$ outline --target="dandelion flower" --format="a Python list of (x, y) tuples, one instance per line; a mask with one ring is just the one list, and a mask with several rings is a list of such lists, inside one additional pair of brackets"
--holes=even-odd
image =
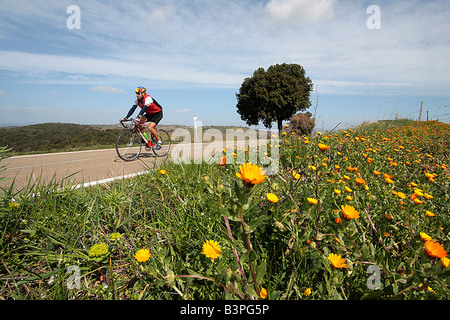
[(148, 261), (151, 255), (151, 254), (148, 249), (141, 249), (137, 251), (135, 255), (135, 259), (139, 262), (144, 262)]
[(262, 299), (266, 299), (268, 294), (267, 290), (266, 289), (262, 287), (260, 292), (260, 296)]
[(311, 204), (313, 205), (318, 203), (318, 200), (313, 198), (307, 198), (307, 201)]
[(309, 296), (311, 295), (311, 288), (308, 288), (304, 290), (304, 296), (308, 297)]
[(350, 220), (351, 219), (355, 218), (359, 218), (360, 217), (359, 213), (354, 207), (347, 205), (343, 206), (342, 204), (341, 208), (345, 217), (346, 218)]
[(279, 199), (278, 198), (275, 194), (271, 193), (268, 193), (266, 196), (269, 201), (273, 203), (279, 202), (278, 201)]
[(240, 172), (241, 173), (236, 173), (236, 176), (240, 178), (244, 181), (247, 186), (251, 187), (256, 184), (262, 183), (265, 179), (266, 178), (265, 171), (261, 169), (263, 167), (259, 167), (255, 164), (246, 163), (244, 164), (239, 166)]
[(347, 266), (344, 259), (339, 255), (332, 253), (331, 252), (328, 256), (328, 260), (330, 261), (334, 268), (347, 268)]
[(442, 258), (447, 256), (448, 254), (446, 250), (437, 242), (431, 241), (433, 240), (427, 240), (425, 243), (425, 250), (428, 255), (429, 256), (433, 258)]
[(207, 240), (204, 244), (203, 242), (203, 246), (201, 254), (204, 254), (206, 257), (211, 259), (211, 262), (214, 262), (214, 258), (215, 259), (221, 256), (221, 252), (222, 250), (220, 246), (218, 245), (217, 241), (209, 240)]

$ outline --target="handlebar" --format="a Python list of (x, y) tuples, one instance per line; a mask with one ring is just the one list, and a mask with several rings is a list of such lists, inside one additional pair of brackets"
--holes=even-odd
[(119, 121), (121, 125), (125, 128), (129, 129), (129, 126), (128, 128), (125, 124), (124, 126), (124, 122), (133, 122), (134, 124), (134, 120), (132, 119), (122, 119)]

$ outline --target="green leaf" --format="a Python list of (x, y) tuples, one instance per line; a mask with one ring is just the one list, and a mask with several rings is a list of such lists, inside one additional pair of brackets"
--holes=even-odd
[(260, 284), (265, 275), (266, 271), (266, 263), (264, 262), (257, 267), (256, 274), (256, 279), (258, 284)]
[(248, 228), (246, 233), (248, 234), (254, 232), (261, 224), (265, 222), (268, 218), (266, 215), (262, 215), (254, 220), (249, 224), (249, 228)]

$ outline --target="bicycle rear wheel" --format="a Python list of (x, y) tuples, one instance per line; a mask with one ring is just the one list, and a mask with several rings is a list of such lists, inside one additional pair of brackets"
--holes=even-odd
[[(155, 155), (159, 157), (163, 157), (167, 155), (169, 153), (171, 145), (171, 141), (169, 133), (166, 130), (162, 129), (158, 129), (158, 132), (163, 142), (161, 149), (157, 150), (154, 148), (152, 148)], [(156, 145), (157, 144), (157, 140), (152, 134), (152, 145)]]
[(139, 155), (141, 151), (142, 146), (142, 142), (141, 138), (134, 130), (130, 130), (126, 129), (120, 133), (117, 139), (116, 144), (116, 150), (118, 155), (122, 160), (127, 161), (132, 161), (136, 159)]

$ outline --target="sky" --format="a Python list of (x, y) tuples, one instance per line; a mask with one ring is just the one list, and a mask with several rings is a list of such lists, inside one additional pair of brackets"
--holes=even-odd
[(417, 1), (267, 0), (263, 1), (253, 0), (121, 0), (0, 0), (0, 125), (18, 125), (53, 122), (87, 124), (114, 124), (124, 117), (135, 100), (134, 89), (138, 86), (145, 86), (164, 108), (163, 124), (193, 125), (194, 114), (203, 125), (246, 126), (236, 111), (236, 95), (244, 79), (251, 76), (256, 69), (283, 63), (295, 63), (302, 66), (313, 83), (310, 112), (316, 115), (318, 131), (355, 126), (363, 122), (392, 119), (396, 116), (418, 120), (420, 107), (423, 101), (422, 120), (431, 119), (450, 123), (450, 1)]

